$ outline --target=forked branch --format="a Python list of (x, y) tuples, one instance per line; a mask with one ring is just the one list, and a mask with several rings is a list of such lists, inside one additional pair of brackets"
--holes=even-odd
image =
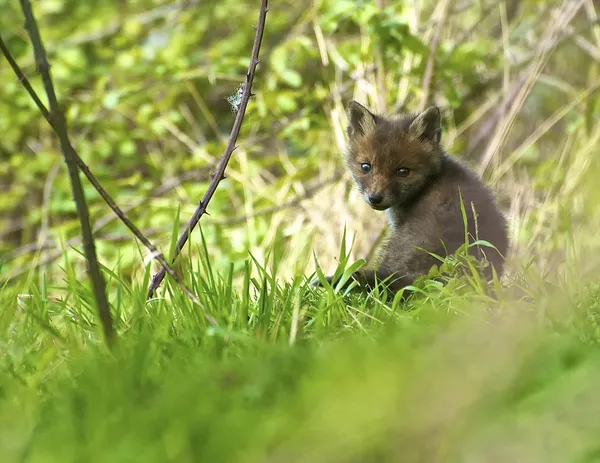
[[(178, 240), (174, 253), (173, 262), (178, 257), (190, 234), (193, 230), (202, 216), (206, 213), (208, 205), (225, 173), (226, 168), (233, 152), (237, 148), (236, 143), (245, 114), (248, 102), (251, 95), (252, 84), (254, 79), (256, 68), (259, 62), (258, 58), (263, 35), (268, 7), (268, 0), (261, 0), (258, 23), (255, 27), (256, 31), (250, 62), (243, 87), (243, 93), (238, 107), (236, 116), (228, 142), (220, 161), (215, 174), (212, 179), (206, 192), (189, 222)], [(165, 272), (163, 268), (152, 277), (148, 292), (148, 299), (152, 297), (164, 278)]]

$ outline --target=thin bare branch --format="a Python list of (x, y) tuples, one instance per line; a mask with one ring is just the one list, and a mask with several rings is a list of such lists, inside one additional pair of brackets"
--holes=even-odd
[(100, 268), (97, 256), (89, 218), (89, 213), (79, 175), (76, 156), (74, 156), (68, 135), (67, 125), (64, 115), (60, 109), (51, 77), (50, 68), (39, 30), (29, 0), (19, 0), (25, 17), (25, 26), (32, 42), (37, 69), (41, 75), (48, 100), (50, 109), (50, 117), (58, 137), (70, 178), (71, 187), (81, 228), (88, 270), (92, 283), (98, 311), (107, 344), (111, 345), (114, 338), (114, 330), (106, 293), (106, 286)]
[[(242, 124), (249, 99), (252, 94), (251, 92), (256, 68), (259, 62), (259, 53), (263, 35), (268, 7), (268, 0), (261, 0), (261, 3), (253, 46), (250, 62), (243, 89), (243, 94), (237, 112), (236, 117), (228, 142), (214, 176), (205, 194), (196, 210), (185, 229), (178, 239), (174, 254), (173, 261), (177, 258), (191, 233), (201, 218), (206, 212), (208, 205), (225, 173), (226, 168), (233, 152), (236, 148), (236, 143)], [(162, 269), (153, 276), (148, 291), (148, 298), (152, 297), (164, 278), (166, 272)]]

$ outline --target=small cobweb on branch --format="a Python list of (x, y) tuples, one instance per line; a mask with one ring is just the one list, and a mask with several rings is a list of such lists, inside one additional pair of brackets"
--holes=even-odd
[(238, 87), (235, 93), (226, 97), (226, 99), (230, 105), (231, 109), (234, 114), (238, 112), (242, 100), (243, 92), (244, 92), (246, 83), (244, 82)]

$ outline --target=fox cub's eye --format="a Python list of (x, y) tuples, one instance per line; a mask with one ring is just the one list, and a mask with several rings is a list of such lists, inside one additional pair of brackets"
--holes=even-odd
[(371, 168), (371, 164), (367, 163), (363, 163), (360, 165), (362, 172), (366, 173), (370, 172)]
[(409, 175), (410, 171), (408, 168), (399, 168), (397, 171), (398, 176), (403, 177), (405, 177)]

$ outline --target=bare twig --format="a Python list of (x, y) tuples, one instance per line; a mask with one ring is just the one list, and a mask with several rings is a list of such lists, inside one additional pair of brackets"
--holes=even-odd
[(68, 135), (66, 121), (62, 112), (59, 107), (51, 77), (50, 68), (43, 44), (29, 0), (19, 0), (25, 17), (25, 25), (31, 39), (38, 71), (41, 75), (48, 99), (50, 110), (50, 117), (58, 137), (70, 177), (72, 191), (81, 228), (87, 265), (93, 287), (99, 315), (102, 324), (106, 342), (110, 345), (114, 338), (114, 330), (106, 293), (106, 287), (98, 261), (89, 218), (89, 213), (79, 175), (76, 156), (74, 156)]
[[(84, 174), (113, 212), (144, 245), (151, 252), (152, 258), (158, 261), (169, 275), (178, 283), (186, 295), (196, 304), (201, 306), (201, 302), (197, 297), (184, 283), (174, 270), (168, 263), (162, 254), (144, 235), (126, 216), (124, 212), (119, 207), (98, 181), (87, 166), (79, 156), (70, 143), (67, 148), (71, 155), (75, 157), (77, 166)], [(56, 127), (55, 122), (50, 113), (34, 91), (29, 82), (7, 48), (7, 47), (0, 36), (0, 49), (3, 53), (20, 81), (28, 92), (41, 112), (56, 133), (59, 129)], [(103, 226), (115, 216), (111, 216), (100, 221), (92, 228), (92, 233)], [(204, 313), (205, 318), (214, 326), (218, 326), (216, 320), (208, 314)], [(68, 245), (78, 245), (82, 240), (74, 239), (67, 242)], [(54, 255), (49, 259), (50, 262), (58, 256)], [(20, 252), (15, 255), (21, 254), (25, 252)], [(44, 259), (44, 263), (49, 262)]]
[[(220, 182), (224, 177), (226, 167), (236, 146), (237, 139), (244, 117), (246, 109), (251, 93), (252, 85), (256, 69), (259, 62), (258, 58), (263, 35), (268, 7), (268, 0), (261, 0), (261, 3), (255, 37), (249, 66), (244, 85), (244, 89), (230, 137), (215, 174), (207, 190), (198, 207), (189, 222), (184, 231), (180, 236), (176, 245), (173, 261), (178, 257), (190, 234), (202, 216), (206, 213), (207, 207), (215, 192)], [(148, 291), (147, 297), (151, 298), (165, 276), (165, 271), (162, 269), (153, 276)]]

